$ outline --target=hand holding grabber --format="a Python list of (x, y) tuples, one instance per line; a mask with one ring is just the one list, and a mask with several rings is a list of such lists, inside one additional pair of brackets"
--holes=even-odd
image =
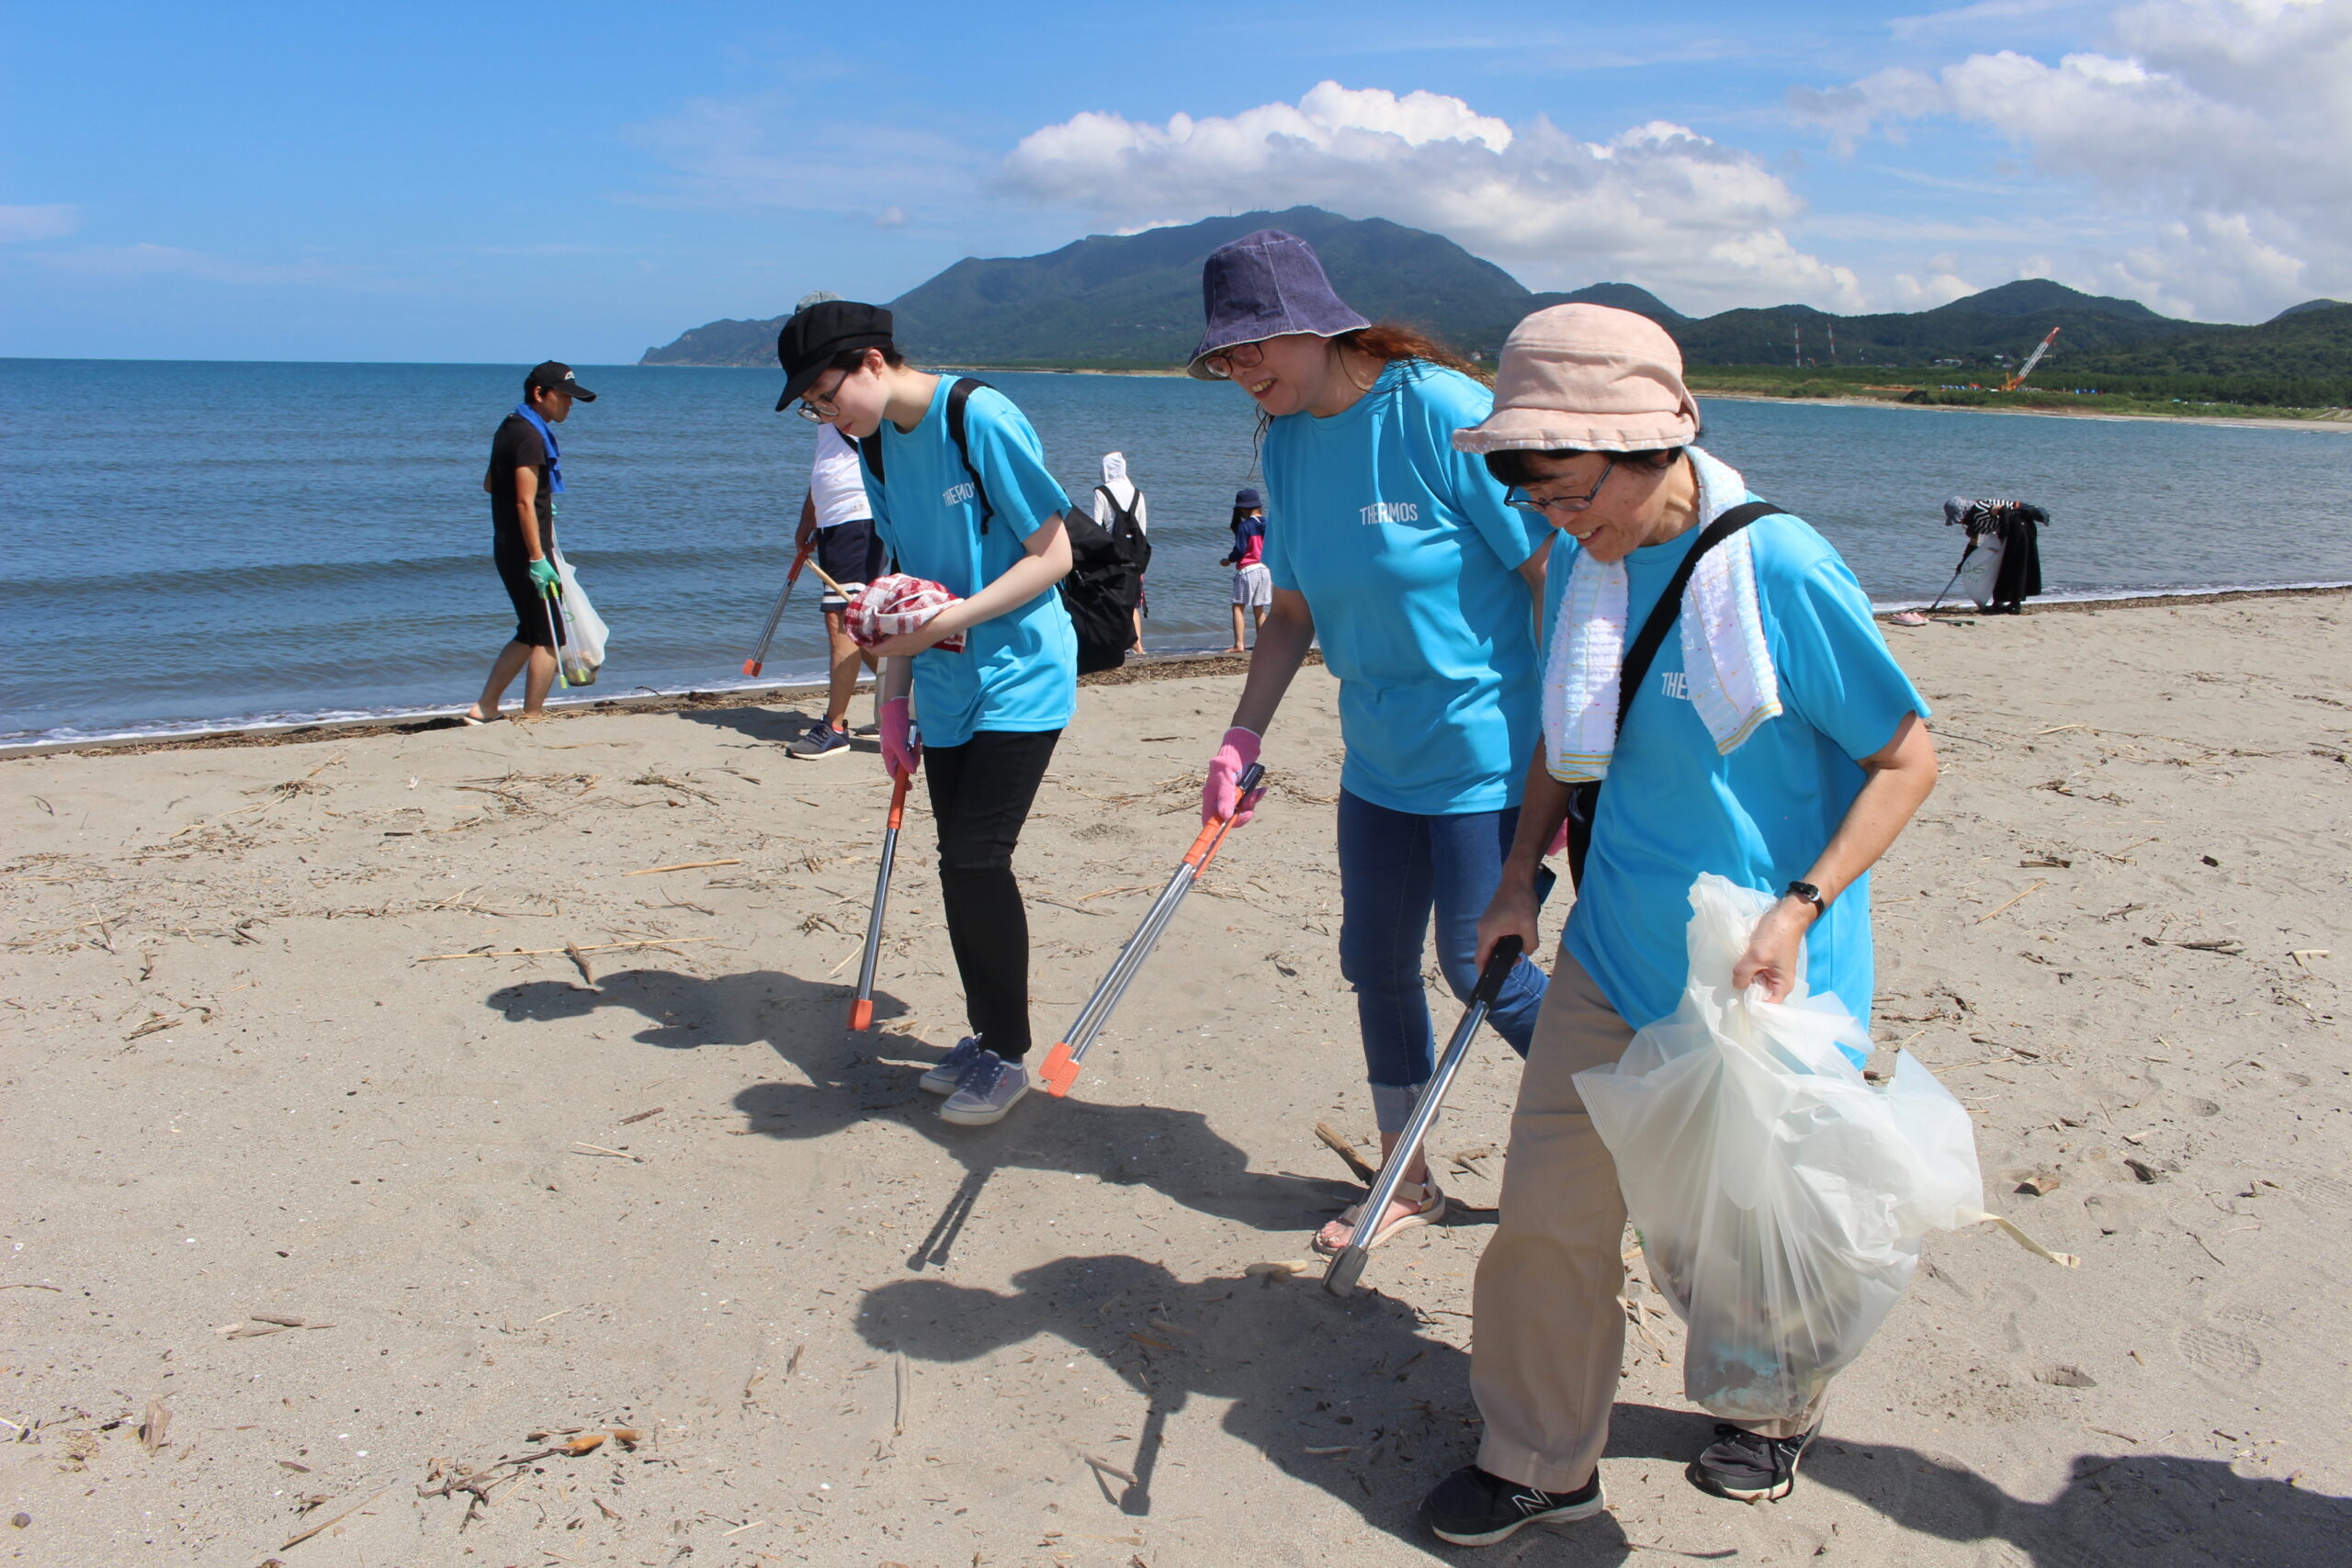
[(1039, 1072), (1040, 1080), (1056, 1098), (1065, 1097), (1078, 1077), (1084, 1056), (1191, 887), (1218, 852), (1236, 823), (1250, 813), (1262, 794), (1263, 768), (1253, 761), (1239, 775), (1234, 811), (1205, 824), (1064, 1038), (1053, 1047)]
[[(1370, 1247), (1407, 1170), (1412, 1168), (1476, 1032), (1522, 954), (1522, 941), (1513, 933), (1499, 939), (1480, 974), (1462, 1018), (1434, 1071), (1417, 1101), (1411, 1117), (1357, 1212), (1358, 1220), (1347, 1245), (1334, 1254), (1322, 1280), (1327, 1291), (1340, 1297), (1351, 1293), (1366, 1265)], [(1545, 867), (1539, 874), (1537, 894), (1539, 904), (1552, 885), (1553, 874)]]
[(872, 998), (889, 884), (895, 861), (895, 852), (910, 780), (910, 774), (894, 770), (892, 792), (871, 912), (866, 931), (856, 993), (851, 1008), (848, 1027), (853, 1031), (864, 1031), (871, 1025), (873, 1015)]
[(762, 672), (765, 657), (795, 590), (798, 577), (809, 559), (816, 540), (813, 534), (809, 540), (800, 546), (789, 570), (786, 582), (762, 632), (752, 655), (744, 661), (743, 671), (746, 676), (756, 677)]

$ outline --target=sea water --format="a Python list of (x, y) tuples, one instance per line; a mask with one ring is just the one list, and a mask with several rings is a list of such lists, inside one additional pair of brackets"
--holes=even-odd
[[(492, 432), (518, 398), (521, 367), (19, 360), (0, 365), (0, 744), (462, 708), (514, 626), (490, 560), (491, 520), (481, 485)], [(2052, 593), (2094, 595), (2352, 580), (2352, 439), (2334, 432), (1707, 400), (1707, 446), (1744, 472), (1754, 489), (1821, 527), (1881, 604), (1928, 600), (1950, 580), (1962, 540), (1940, 523), (1946, 495), (2016, 497), (2049, 509), (2042, 559)], [(608, 663), (588, 697), (734, 686), (786, 574), (812, 446), (813, 426), (775, 408), (776, 371), (606, 366), (580, 371), (600, 396), (560, 428), (568, 491), (559, 501), (560, 542), (612, 629)], [(1255, 410), (1237, 389), (1181, 378), (989, 373), (1028, 412), (1073, 501), (1090, 497), (1105, 451), (1121, 450), (1149, 500), (1148, 648), (1159, 651), (1223, 647), (1229, 636), (1228, 514), (1235, 489), (1255, 481)], [(760, 683), (820, 672), (824, 649), (814, 581), (805, 576)]]

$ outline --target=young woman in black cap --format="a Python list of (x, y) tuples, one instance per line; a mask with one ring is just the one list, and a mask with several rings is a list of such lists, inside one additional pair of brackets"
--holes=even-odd
[[(897, 775), (925, 769), (939, 841), (943, 905), (973, 1032), (922, 1076), (922, 1088), (947, 1096), (940, 1115), (953, 1123), (983, 1125), (999, 1120), (1030, 1088), (1027, 919), (1011, 858), (1057, 741), (1075, 710), (1076, 637), (1055, 588), (1072, 565), (1061, 515), (1070, 503), (1046, 468), (1040, 440), (1021, 411), (994, 389), (976, 388), (956, 400), (956, 378), (933, 376), (910, 367), (894, 345), (888, 310), (838, 299), (810, 305), (786, 322), (777, 349), (788, 379), (778, 409), (798, 399), (802, 414), (861, 443), (873, 518), (903, 572), (936, 581), (959, 599), (917, 630), (877, 643), (885, 767)], [(934, 645), (960, 631), (964, 651), (945, 652)], [(951, 427), (951, 406), (959, 400), (962, 442)], [(910, 690), (922, 727), (919, 738), (910, 718)]]
[[(1433, 912), (1440, 964), (1453, 990), (1466, 998), (1476, 979), (1476, 931), (1515, 829), (1523, 773), (1539, 732), (1535, 624), (1548, 532), (1538, 518), (1512, 507), (1484, 465), (1452, 449), (1452, 432), (1487, 414), (1492, 396), (1456, 356), (1408, 328), (1374, 326), (1339, 299), (1306, 241), (1267, 229), (1219, 248), (1204, 264), (1205, 331), (1190, 365), (1194, 377), (1232, 380), (1255, 400), (1265, 422), (1262, 464), (1271, 508), (1264, 553), (1272, 592), (1241, 700), (1208, 771), (1204, 818), (1232, 810), (1238, 775), (1252, 761), (1286, 688), (1316, 640), (1338, 680), (1345, 756), (1337, 818), (1342, 898), (1341, 969), (1356, 993), (1367, 1075), (1385, 1154), (1393, 1146), (1433, 1067), (1434, 1043), (1421, 967)], [(1498, 1032), (1524, 1055), (1545, 986), (1542, 971), (1522, 961), (1489, 1014)], [(1445, 1201), (1419, 1161), (1373, 1239), (1442, 1217)], [(1351, 1208), (1315, 1236), (1319, 1251), (1344, 1246), (1357, 1213)]]

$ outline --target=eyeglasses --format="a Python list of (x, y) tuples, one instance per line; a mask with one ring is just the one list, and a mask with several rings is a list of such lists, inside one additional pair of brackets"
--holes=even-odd
[(1250, 342), (1231, 346), (1204, 358), (1203, 367), (1213, 378), (1230, 378), (1236, 371), (1254, 368), (1262, 363), (1264, 355), (1262, 342)]
[(1547, 514), (1555, 512), (1579, 513), (1590, 507), (1618, 463), (1618, 458), (1611, 457), (1606, 463), (1600, 478), (1590, 491), (1578, 495), (1554, 497), (1539, 501), (1517, 486), (1510, 487), (1506, 493), (1507, 503), (1516, 508), (1539, 514)]
[(827, 423), (839, 417), (842, 412), (835, 400), (849, 372), (844, 372), (828, 393), (820, 395), (812, 388), (795, 406), (795, 411), (800, 417), (812, 423)]

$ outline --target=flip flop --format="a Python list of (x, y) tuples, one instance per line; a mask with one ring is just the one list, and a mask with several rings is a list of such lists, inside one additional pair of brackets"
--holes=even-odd
[[(1422, 1194), (1421, 1201), (1408, 1213), (1378, 1228), (1365, 1246), (1375, 1248), (1405, 1230), (1439, 1222), (1444, 1216), (1449, 1200), (1432, 1180), (1417, 1184), (1400, 1183), (1397, 1190), (1400, 1197), (1408, 1186), (1418, 1185)], [(1310, 1246), (1319, 1256), (1331, 1257), (1342, 1249), (1327, 1243), (1319, 1228), (1311, 1239)], [(1361, 1218), (1361, 1203), (1349, 1206), (1338, 1218), (1338, 1222), (1349, 1227), (1351, 1235)]]

